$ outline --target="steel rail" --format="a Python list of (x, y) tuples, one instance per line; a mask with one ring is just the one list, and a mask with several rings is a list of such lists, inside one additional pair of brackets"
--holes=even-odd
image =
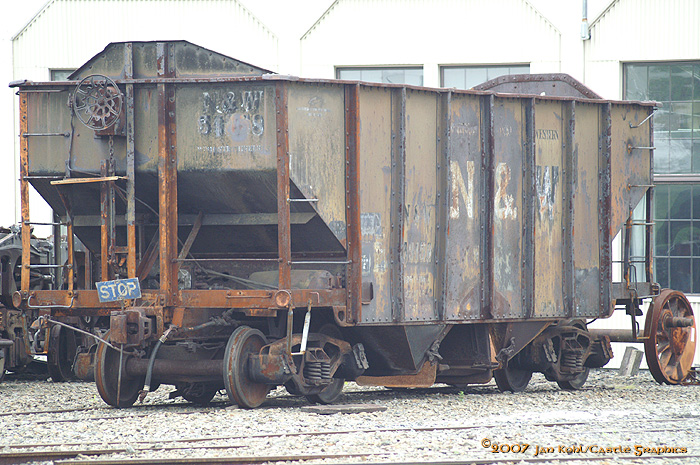
[[(395, 455), (391, 453), (342, 454), (316, 454), (277, 456), (233, 456), (165, 458), (131, 458), (111, 459), (69, 460), (79, 455), (90, 456), (127, 452), (126, 449), (102, 450), (60, 451), (49, 451), (0, 454), (0, 465), (11, 465), (34, 459), (65, 459), (60, 462), (64, 465), (74, 465), (88, 463), (92, 465), (113, 465), (126, 464), (130, 465), (163, 464), (259, 464), (271, 462), (340, 459), (385, 456)], [(600, 462), (601, 456), (566, 456), (524, 457), (516, 455), (508, 458), (486, 458), (438, 461), (402, 462), (392, 462), (388, 461), (376, 462), (385, 465), (480, 465), (518, 463), (543, 463), (572, 462)], [(622, 455), (614, 456), (615, 462), (630, 461), (655, 460), (665, 461), (672, 460), (694, 460), (700, 459), (700, 455), (674, 455)]]
[[(65, 450), (13, 453), (0, 453), (0, 465), (13, 465), (35, 460), (61, 460), (61, 465), (83, 464), (88, 463), (92, 465), (110, 465), (129, 464), (134, 465), (161, 464), (165, 465), (172, 464), (254, 464), (273, 462), (355, 458), (387, 454), (330, 454), (271, 456), (243, 456), (221, 457), (197, 457), (165, 458), (159, 459), (149, 458), (72, 460), (80, 455), (87, 456), (96, 456), (131, 452), (126, 449), (89, 449), (71, 451)], [(153, 451), (157, 449), (147, 449)]]

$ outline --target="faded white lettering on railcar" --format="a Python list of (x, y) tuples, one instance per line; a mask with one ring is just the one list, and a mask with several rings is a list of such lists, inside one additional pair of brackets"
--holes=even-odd
[(494, 206), (496, 218), (503, 220), (508, 219), (517, 219), (517, 208), (513, 195), (509, 195), (506, 190), (511, 179), (511, 171), (509, 166), (505, 163), (502, 162), (497, 165), (495, 173), (497, 189), (496, 190)]
[(559, 166), (540, 166), (539, 164), (536, 168), (536, 187), (539, 204), (539, 213), (541, 221), (549, 220), (550, 222), (554, 220), (554, 214), (556, 197), (556, 193), (559, 177)]
[(450, 162), (451, 189), (450, 218), (455, 219), (460, 218), (460, 197), (464, 201), (468, 218), (472, 219), (474, 214), (473, 198), (474, 194), (474, 161), (466, 161), (467, 177), (466, 184), (459, 164), (455, 161)]
[(242, 141), (251, 136), (262, 136), (265, 129), (265, 122), (261, 111), (264, 101), (264, 90), (243, 90), (241, 91), (214, 91), (202, 92), (202, 103), (201, 112), (197, 120), (197, 132), (202, 135), (220, 138), (227, 134), (233, 141)]

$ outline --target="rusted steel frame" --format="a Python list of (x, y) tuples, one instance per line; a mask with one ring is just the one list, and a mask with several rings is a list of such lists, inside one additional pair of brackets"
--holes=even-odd
[[(274, 300), (275, 291), (269, 290), (192, 290), (181, 290), (181, 305), (188, 308), (237, 308), (241, 309), (254, 308), (271, 308), (276, 307)], [(346, 293), (344, 289), (334, 289), (332, 290), (290, 290), (293, 302), (312, 302), (312, 307), (344, 306), (346, 302)]]
[(402, 87), (391, 92), (392, 137), (391, 192), (391, 206), (390, 215), (391, 231), (390, 270), (392, 317), (393, 322), (400, 322), (405, 320), (404, 302), (404, 279), (402, 253), (403, 233), (404, 229), (405, 183), (406, 137), (406, 88)]
[[(67, 264), (68, 274), (67, 278), (68, 284), (68, 294), (71, 295), (74, 289), (75, 261), (73, 223), (72, 205), (70, 201), (60, 189), (57, 190), (58, 195), (66, 211), (66, 224), (67, 230), (66, 234), (67, 256)], [(55, 264), (60, 265), (59, 255), (56, 253)], [(59, 238), (60, 241), (60, 226), (58, 226)], [(61, 269), (62, 268), (57, 268), (57, 275)], [(55, 288), (59, 289), (60, 285)]]
[[(136, 277), (136, 235), (135, 212), (136, 207), (135, 190), (135, 141), (134, 100), (134, 84), (126, 84), (126, 188), (127, 208), (126, 212), (127, 234), (127, 273), (129, 278)], [(133, 79), (133, 43), (126, 43), (124, 49), (125, 57), (125, 79)]]
[(68, 268), (67, 285), (68, 295), (72, 295), (74, 288), (75, 265), (74, 260), (74, 238), (73, 225), (70, 219), (67, 222), (67, 230), (66, 234), (67, 250), (67, 270)]
[[(523, 211), (522, 220), (521, 265), (522, 269), (521, 280), (521, 300), (522, 304), (521, 315), (527, 319), (532, 318), (535, 310), (535, 288), (537, 281), (535, 274), (535, 241), (536, 207), (535, 202), (537, 198), (536, 191), (536, 171), (535, 167), (536, 159), (536, 140), (535, 99), (531, 98), (523, 101), (525, 125), (524, 144), (524, 158), (522, 162), (522, 201)], [(551, 279), (551, 277), (542, 276), (541, 279)]]
[(439, 95), (437, 115), (443, 115), (438, 121), (437, 150), (438, 163), (437, 168), (437, 213), (435, 246), (436, 282), (435, 286), (437, 319), (441, 321), (447, 319), (445, 302), (447, 291), (447, 270), (446, 251), (448, 236), (448, 216), (449, 208), (448, 204), (451, 198), (450, 189), (449, 169), (451, 161), (451, 117), (452, 91)]
[[(22, 226), (21, 231), (22, 253), (22, 258), (21, 279), (20, 283), (22, 292), (26, 295), (30, 287), (30, 270), (29, 266), (31, 261), (31, 232), (29, 208), (29, 182), (26, 177), (29, 175), (28, 162), (28, 137), (20, 137), (20, 182), (21, 204), (21, 214)], [(27, 102), (28, 98), (25, 92), (20, 91), (20, 134), (24, 134), (28, 132), (28, 106)]]
[[(575, 147), (575, 101), (562, 103), (565, 127), (564, 135), (565, 141), (563, 149), (564, 161), (562, 177), (563, 183), (563, 236), (562, 258), (563, 264), (563, 297), (564, 309), (572, 319), (576, 314), (574, 299), (575, 294), (574, 249), (574, 186), (574, 182), (578, 164), (578, 153)], [(583, 236), (580, 240), (586, 240)]]
[[(172, 77), (173, 68), (169, 68), (172, 76), (163, 78), (129, 79), (115, 79), (114, 82), (118, 84), (202, 84), (225, 83), (264, 82), (282, 83), (287, 82), (299, 82), (315, 84), (358, 84), (357, 81), (330, 79), (288, 77), (290, 76), (269, 74), (261, 76), (222, 77), (182, 78)], [(46, 81), (42, 82), (25, 82), (10, 87), (19, 87), (21, 92), (40, 92), (43, 90), (29, 90), (33, 87), (57, 87), (76, 86), (80, 81)], [(463, 90), (451, 89), (454, 94), (482, 96), (492, 95), (510, 98), (533, 98), (532, 94), (511, 93), (471, 90)], [(360, 86), (385, 88), (390, 89), (408, 89), (425, 91), (426, 87), (413, 85), (359, 82)], [(535, 100), (558, 101), (577, 101), (583, 103), (590, 103), (590, 99), (579, 97), (568, 97), (548, 95), (544, 96), (535, 96)], [(660, 103), (652, 101), (634, 101), (636, 105), (647, 107), (657, 107)], [(630, 105), (630, 101), (614, 100), (599, 100), (595, 103), (609, 103)], [(445, 92), (445, 89), (435, 88), (429, 88), (436, 92)]]
[[(158, 84), (158, 150), (159, 208), (160, 282), (160, 290), (166, 296), (165, 306), (174, 305), (177, 299), (178, 283), (176, 267), (178, 229), (177, 216), (177, 165), (176, 142), (175, 93), (172, 85), (164, 84)], [(167, 77), (171, 72), (170, 47), (164, 43), (157, 43), (157, 70), (158, 76)]]
[[(106, 281), (110, 279), (109, 268), (109, 262), (110, 256), (109, 251), (110, 243), (109, 239), (108, 214), (109, 209), (108, 204), (109, 200), (108, 193), (108, 187), (106, 182), (101, 182), (100, 187), (100, 228), (101, 248), (100, 252), (101, 276), (101, 281)], [(107, 175), (107, 167), (105, 162), (103, 160), (101, 167), (101, 174), (103, 178)]]
[(494, 207), (495, 189), (494, 182), (495, 178), (494, 153), (495, 136), (494, 129), (494, 95), (488, 95), (480, 98), (480, 105), (481, 113), (480, 117), (481, 151), (481, 168), (482, 180), (480, 188), (481, 248), (480, 254), (482, 258), (480, 266), (481, 292), (481, 319), (490, 319), (493, 300), (494, 278), (493, 264), (494, 260), (493, 235), (494, 231)]
[(346, 236), (347, 258), (349, 262), (347, 266), (347, 308), (350, 309), (351, 321), (357, 322), (362, 320), (362, 307), (361, 303), (362, 285), (362, 256), (360, 208), (360, 169), (359, 165), (360, 157), (360, 151), (359, 84), (345, 86), (345, 135), (346, 149), (345, 153), (346, 163)]
[(631, 266), (630, 261), (631, 257), (631, 247), (632, 219), (633, 211), (631, 207), (628, 213), (628, 217), (625, 223), (623, 246), (623, 257), (622, 261), (623, 271), (623, 280), (627, 289), (631, 289), (632, 285), (630, 277), (630, 272)]
[(160, 263), (160, 289), (166, 296), (166, 305), (172, 305), (177, 294), (177, 277), (174, 273), (174, 265), (173, 260), (177, 255), (177, 178), (174, 140), (170, 137), (171, 123), (168, 101), (171, 90), (165, 85), (158, 85), (158, 134), (159, 156), (158, 170), (159, 184), (159, 221)]
[(179, 271), (182, 262), (187, 256), (195, 240), (202, 225), (203, 213), (200, 211), (180, 252), (178, 256), (176, 266)]
[[(54, 263), (58, 264), (62, 263), (61, 244), (61, 218), (58, 213), (54, 211), (53, 218), (54, 224), (52, 228), (53, 236), (54, 258)], [(53, 283), (54, 289), (60, 289), (63, 283), (63, 270), (60, 268), (56, 268), (54, 272), (54, 278)]]
[(278, 82), (275, 87), (276, 128), (277, 132), (277, 198), (278, 232), (279, 276), (279, 289), (289, 289), (291, 285), (291, 238), (290, 205), (288, 201), (290, 197), (290, 174), (288, 128), (288, 105), (287, 88), (285, 83)]
[(599, 256), (600, 272), (600, 317), (605, 317), (610, 315), (613, 309), (611, 303), (612, 264), (611, 241), (612, 234), (611, 229), (612, 202), (611, 195), (611, 151), (612, 143), (611, 138), (612, 124), (610, 103), (605, 103), (600, 106), (599, 166), (599, 202), (598, 207), (599, 215), (599, 238), (600, 252)]
[[(68, 290), (68, 296), (72, 295), (74, 288), (75, 266), (74, 235), (72, 216), (72, 208), (69, 200), (59, 188), (58, 190), (58, 194), (63, 204), (66, 211), (66, 225), (67, 229), (66, 234), (67, 256), (67, 264), (68, 274), (67, 278)], [(56, 262), (59, 266), (60, 264), (57, 257)]]
[[(73, 290), (74, 299), (66, 290), (39, 290), (29, 292), (32, 297), (31, 306), (52, 306), (57, 305), (69, 307), (73, 298), (73, 306), (69, 309), (64, 310), (71, 314), (78, 314), (79, 310), (93, 310), (113, 308), (119, 308), (119, 302), (109, 303), (100, 303), (98, 294), (96, 290)], [(108, 310), (107, 312), (102, 314), (108, 314)]]
[(158, 259), (160, 249), (159, 232), (157, 229), (156, 231), (142, 256), (136, 271), (136, 277), (142, 280), (146, 278), (152, 269)]
[[(645, 281), (651, 283), (655, 282), (653, 269), (654, 265), (654, 220), (652, 212), (654, 197), (654, 187), (650, 187), (647, 191), (646, 198), (646, 219), (645, 234), (646, 238), (645, 249)], [(649, 142), (649, 146), (654, 148), (654, 136), (653, 117), (648, 120)], [(650, 150), (650, 164), (649, 168), (651, 184), (654, 185), (654, 151)]]

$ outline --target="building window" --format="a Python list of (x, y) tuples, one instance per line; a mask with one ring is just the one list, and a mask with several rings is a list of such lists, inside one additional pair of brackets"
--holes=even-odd
[[(655, 224), (654, 235), (654, 249), (655, 279), (662, 288), (672, 288), (688, 293), (700, 293), (700, 62), (682, 62), (638, 64), (624, 64), (624, 98), (630, 100), (655, 100), (663, 103), (653, 118), (654, 130), (654, 156), (655, 184), (653, 214)], [(682, 174), (682, 182), (676, 179)]]
[(50, 69), (50, 81), (61, 81), (68, 80), (68, 78), (76, 69)]
[(655, 146), (654, 161), (655, 173), (662, 174), (696, 173), (700, 175), (700, 62), (685, 62), (681, 63), (637, 64), (625, 64), (625, 99), (634, 100), (654, 100), (663, 103), (654, 117), (654, 132)]
[(493, 66), (445, 66), (441, 67), (441, 86), (445, 87), (461, 89), (469, 89), (477, 85), (503, 75), (520, 74), (530, 74), (530, 69), (529, 65), (495, 65)]
[(350, 67), (336, 69), (337, 79), (364, 81), (376, 83), (403, 84), (421, 86), (423, 85), (423, 69), (419, 67), (366, 67), (362, 68)]
[(658, 184), (654, 191), (655, 249), (655, 278), (662, 288), (670, 288), (689, 293), (700, 293), (700, 183), (696, 184)]

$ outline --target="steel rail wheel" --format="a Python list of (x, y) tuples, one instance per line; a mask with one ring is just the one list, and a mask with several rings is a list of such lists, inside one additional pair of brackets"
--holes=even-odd
[[(570, 390), (570, 391), (582, 389), (586, 382), (590, 372), (590, 367), (585, 367), (583, 372), (580, 373), (570, 380), (562, 381), (557, 381), (558, 386), (564, 390)], [(585, 323), (581, 320), (566, 320), (558, 324), (563, 325), (571, 325), (588, 333), (588, 329)]]
[[(125, 353), (120, 358), (120, 352), (108, 346), (104, 343), (100, 342), (96, 353), (95, 378), (98, 392), (103, 400), (109, 405), (120, 408), (129, 407), (134, 404), (144, 386), (145, 380), (145, 376), (141, 377), (129, 377), (126, 372), (126, 364), (128, 359), (131, 355)], [(108, 332), (104, 339), (109, 340)], [(119, 375), (121, 370), (121, 380)]]
[(0, 381), (1, 383), (4, 379), (6, 374), (6, 368), (9, 364), (8, 361), (9, 351), (6, 347), (1, 347), (0, 350)]
[(513, 358), (506, 363), (505, 368), (494, 370), (493, 375), (498, 388), (502, 392), (510, 391), (511, 392), (521, 392), (525, 390), (532, 376), (533, 372), (530, 370), (517, 368), (511, 365)]
[(646, 360), (652, 375), (656, 381), (662, 384), (680, 384), (690, 371), (695, 353), (696, 341), (696, 327), (692, 309), (685, 295), (681, 292), (668, 289), (664, 289), (651, 303), (646, 316), (644, 333), (645, 337), (644, 345)]
[[(337, 378), (333, 378), (330, 384), (318, 393), (316, 394), (307, 395), (306, 397), (309, 402), (327, 405), (335, 402), (342, 393), (345, 381), (345, 379)], [(336, 339), (342, 339), (342, 335), (339, 329), (334, 324), (325, 324), (320, 328), (318, 332)]]
[(240, 407), (249, 409), (258, 407), (262, 404), (271, 389), (269, 385), (257, 382), (251, 379), (248, 372), (248, 360), (250, 354), (258, 354), (267, 343), (266, 337), (261, 331), (247, 326), (240, 326), (230, 336), (224, 355), (224, 382), (229, 399)]
[(60, 382), (70, 380), (75, 378), (73, 371), (73, 364), (76, 353), (76, 345), (77, 343), (74, 332), (59, 325), (52, 325), (49, 329), (49, 336), (47, 354), (47, 367), (49, 374), (54, 382)]
[(203, 406), (208, 405), (218, 391), (217, 387), (204, 383), (189, 383), (186, 385), (176, 385), (176, 389), (182, 392), (182, 396), (185, 400), (194, 404)]
[(559, 387), (564, 390), (570, 390), (570, 391), (582, 389), (587, 380), (590, 372), (590, 368), (585, 367), (584, 371), (575, 376), (574, 378), (566, 381), (556, 381)]

